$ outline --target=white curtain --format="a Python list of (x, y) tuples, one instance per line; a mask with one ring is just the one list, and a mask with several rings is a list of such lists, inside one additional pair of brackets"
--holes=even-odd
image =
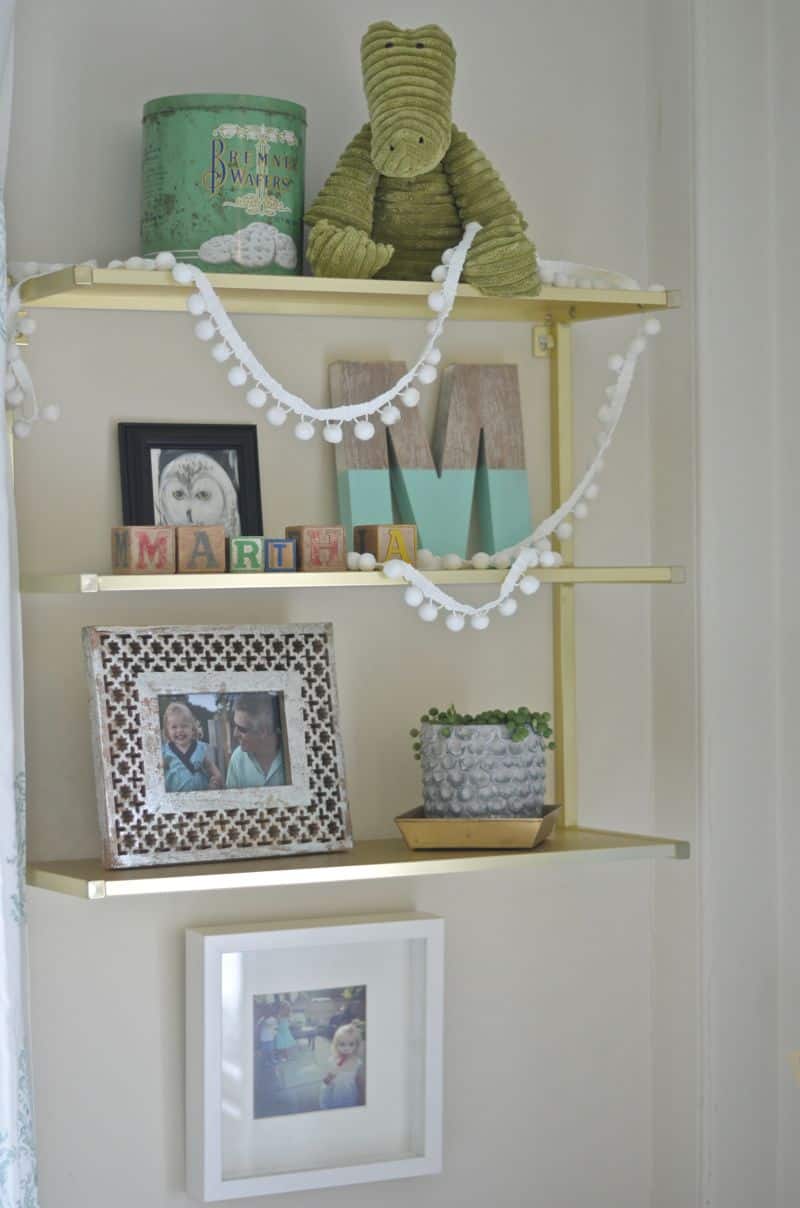
[[(25, 907), (25, 786), (22, 718), (21, 641), (15, 523), (8, 426), (0, 423), (0, 1208), (37, 1208), (36, 1159), (31, 1090), (27, 995), (27, 961)], [(6, 380), (6, 249), (3, 192), (6, 171), (12, 88), (14, 0), (0, 0), (0, 292), (0, 384)]]

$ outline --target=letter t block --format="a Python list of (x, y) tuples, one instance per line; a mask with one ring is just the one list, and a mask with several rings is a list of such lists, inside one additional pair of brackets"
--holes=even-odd
[(264, 538), (265, 554), (265, 568), (266, 573), (293, 572), (297, 571), (297, 541), (293, 538)]

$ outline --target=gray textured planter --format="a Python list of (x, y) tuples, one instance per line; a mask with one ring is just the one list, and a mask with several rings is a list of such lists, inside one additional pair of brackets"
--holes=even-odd
[[(431, 817), (488, 817), (541, 816), (545, 790), (545, 741), (533, 732), (521, 742), (513, 742), (505, 725), (460, 726), (444, 727), (423, 722), (420, 734), (424, 814)], [(447, 738), (441, 730), (450, 728), (451, 734)]]

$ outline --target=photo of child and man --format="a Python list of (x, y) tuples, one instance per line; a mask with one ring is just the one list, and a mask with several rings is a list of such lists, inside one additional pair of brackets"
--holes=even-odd
[(253, 1009), (254, 1075), (254, 1119), (365, 1105), (366, 1023), (366, 986), (350, 987), (254, 996)]
[(162, 740), (162, 755), (165, 792), (172, 793), (290, 785), (290, 770), (284, 738), (283, 692), (248, 692), (239, 694), (217, 693), (193, 693), (165, 695), (158, 698)]

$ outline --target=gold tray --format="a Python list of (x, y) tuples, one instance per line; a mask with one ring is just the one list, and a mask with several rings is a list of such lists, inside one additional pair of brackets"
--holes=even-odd
[(472, 819), (425, 817), (421, 806), (394, 818), (408, 847), (413, 850), (448, 849), (531, 849), (543, 843), (554, 830), (561, 806), (544, 806), (544, 817)]

